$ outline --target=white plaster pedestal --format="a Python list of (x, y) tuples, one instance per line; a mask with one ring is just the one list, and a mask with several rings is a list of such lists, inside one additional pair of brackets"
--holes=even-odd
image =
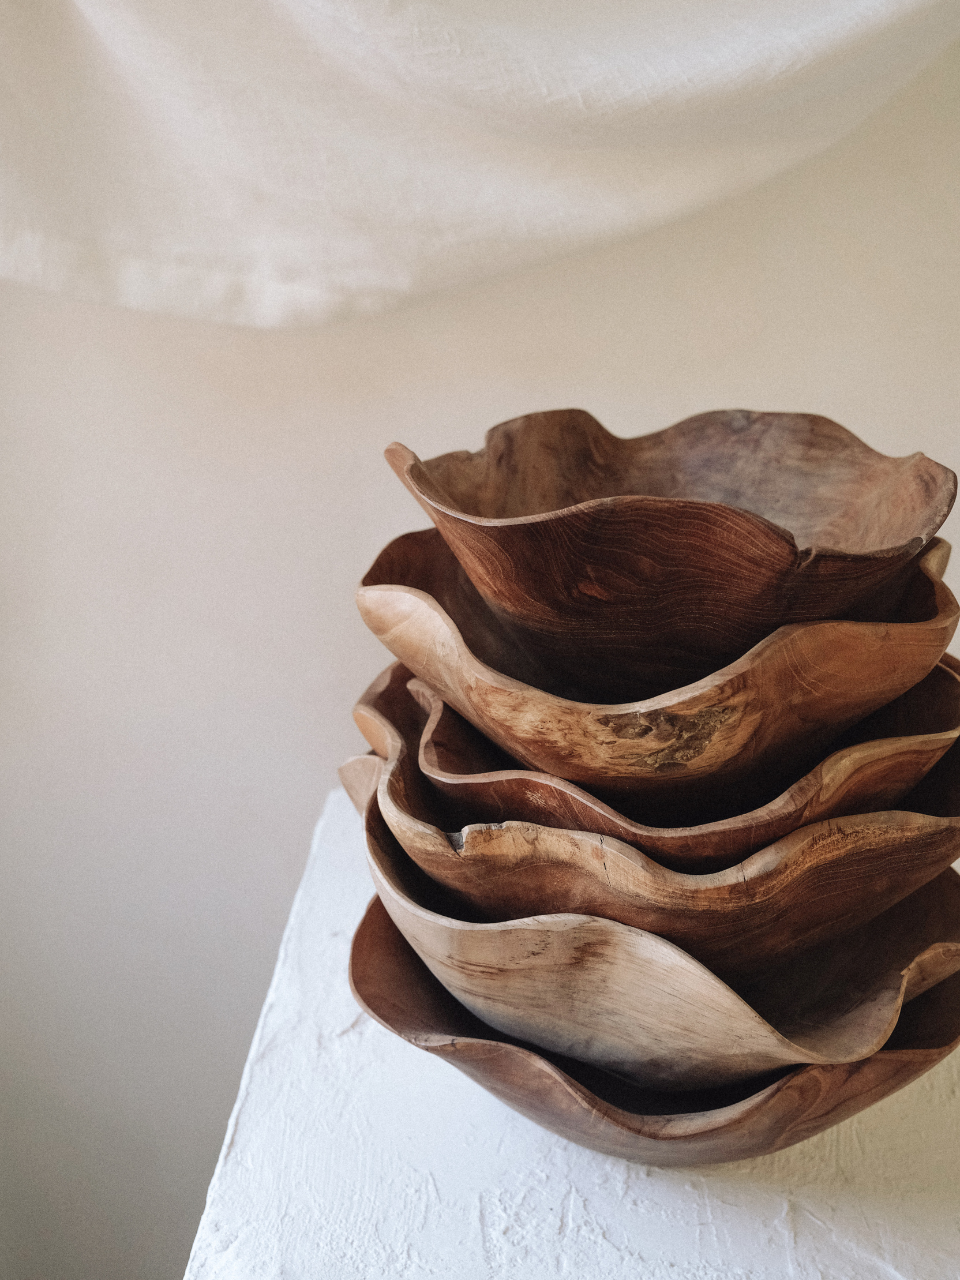
[(451, 1067), (393, 1037), (357, 1009), (345, 972), (352, 933), (371, 894), (359, 820), (341, 789), (328, 800), (289, 921), (187, 1270), (187, 1280), (420, 1280), (544, 1280), (548, 1277), (620, 1280), (956, 1280), (960, 1265), (960, 1053), (888, 1100), (824, 1134), (776, 1156), (695, 1170), (658, 1170), (580, 1149), (515, 1114)]

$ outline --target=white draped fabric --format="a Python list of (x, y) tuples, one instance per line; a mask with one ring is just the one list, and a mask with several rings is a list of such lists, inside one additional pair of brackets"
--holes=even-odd
[(960, 34), (959, 0), (515, 0), (68, 0), (0, 0), (0, 275), (95, 300), (266, 327), (361, 312), (652, 226), (764, 179), (829, 145), (858, 123)]

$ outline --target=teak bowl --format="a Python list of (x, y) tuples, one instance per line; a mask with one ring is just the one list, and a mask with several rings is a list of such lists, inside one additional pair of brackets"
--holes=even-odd
[[(600, 917), (660, 935), (725, 978), (755, 974), (871, 919), (941, 873), (960, 855), (960, 817), (929, 816), (913, 812), (879, 812), (835, 819), (796, 830), (738, 865), (712, 874), (681, 874), (663, 867), (623, 841), (579, 830), (565, 830), (519, 821), (468, 825), (452, 833), (443, 802), (426, 787), (403, 737), (415, 738), (416, 708), (396, 671), (366, 712), (375, 721), (387, 752), (378, 791), (379, 812), (402, 848), (431, 879), (451, 891), (450, 906), (474, 920), (506, 921), (534, 914), (574, 913)], [(947, 756), (937, 793), (954, 798), (960, 816), (960, 752), (959, 747)], [(348, 782), (352, 766), (348, 763), (340, 774)], [(362, 756), (358, 768), (370, 767)]]
[(363, 581), (356, 598), (364, 621), (393, 654), (455, 709), (523, 765), (616, 796), (630, 795), (661, 804), (714, 805), (731, 786), (774, 795), (821, 759), (828, 744), (845, 729), (918, 683), (937, 663), (955, 631), (960, 609), (942, 578), (950, 547), (937, 538), (918, 560), (896, 623), (834, 621), (781, 627), (732, 664), (693, 684), (647, 700), (617, 704), (583, 704), (523, 681), (535, 664), (517, 649), (469, 583), (436, 530), (401, 536), (385, 549)]
[(532, 648), (575, 687), (577, 700), (611, 702), (647, 697), (696, 680), (731, 662), (782, 625), (838, 618), (880, 620), (894, 617), (912, 559), (936, 532), (951, 509), (957, 489), (953, 472), (920, 454), (895, 459), (878, 454), (836, 423), (816, 415), (722, 411), (702, 414), (654, 434), (628, 440), (613, 436), (583, 410), (564, 410), (527, 416), (493, 427), (479, 453), (455, 452), (424, 462), (400, 443), (385, 451), (390, 464), (445, 538), (475, 587), (524, 648)]
[[(594, 834), (626, 842), (665, 866), (692, 872), (722, 870), (778, 840), (793, 830), (834, 817), (894, 809), (960, 736), (960, 661), (946, 654), (938, 665), (917, 685), (858, 724), (846, 737), (856, 737), (771, 801), (755, 810), (697, 825), (665, 828), (632, 821), (571, 783), (548, 775), (503, 765), (513, 762), (398, 662), (379, 675), (354, 708), (354, 718), (371, 747), (383, 757), (402, 760), (399, 776), (391, 782), (388, 802), (415, 812), (402, 797), (419, 806), (415, 813), (449, 832), (473, 824), (513, 821)], [(392, 827), (408, 852), (412, 852), (397, 829)]]
[(391, 918), (432, 973), (471, 1012), (499, 1031), (655, 1088), (672, 1090), (719, 1086), (800, 1062), (823, 1065), (858, 1061), (878, 1051), (893, 1032), (902, 1004), (960, 969), (960, 877), (951, 869), (859, 928), (732, 988), (675, 945), (651, 933), (587, 915), (544, 915), (498, 923), (475, 923), (450, 916), (442, 893), (404, 853), (384, 823), (374, 796), (367, 808), (366, 827), (370, 870), (380, 898)]
[(445, 990), (411, 948), (375, 897), (355, 934), (350, 961), (350, 983), (360, 1006), (389, 1031), (458, 1068), (514, 1110), (560, 1136), (602, 1153), (661, 1167), (708, 1165), (770, 1154), (810, 1138), (902, 1088), (944, 1059), (960, 1042), (960, 974), (946, 979), (904, 1007), (891, 1039), (874, 1055), (853, 1064), (799, 1067), (778, 1076), (722, 1089), (665, 1094), (643, 1089), (611, 1075), (512, 1041), (477, 1019)]

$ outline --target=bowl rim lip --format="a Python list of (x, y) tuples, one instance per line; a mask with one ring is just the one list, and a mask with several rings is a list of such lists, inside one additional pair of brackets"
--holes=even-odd
[[(391, 891), (403, 898), (412, 913), (427, 920), (439, 921), (456, 933), (492, 934), (512, 928), (522, 931), (538, 929), (560, 932), (576, 923), (612, 927), (615, 933), (625, 929), (629, 933), (652, 937), (665, 947), (681, 955), (704, 970), (726, 986), (752, 1009), (749, 1004), (726, 979), (720, 977), (706, 964), (690, 954), (684, 947), (648, 929), (580, 911), (562, 911), (535, 913), (494, 921), (470, 921), (447, 915), (423, 904), (403, 887), (392, 868), (388, 876), (379, 865), (378, 857), (389, 863), (390, 852), (378, 850), (376, 855), (370, 847), (374, 839), (369, 826), (375, 812), (405, 859), (417, 867), (415, 860), (404, 849), (390, 828), (379, 806), (379, 787), (387, 776), (387, 762), (384, 762), (376, 788), (367, 804), (363, 818), (368, 863), (375, 865), (381, 877), (389, 882), (392, 878), (396, 883), (390, 885)], [(911, 816), (927, 817), (931, 823), (946, 822), (954, 829), (960, 826), (960, 817), (944, 819), (929, 815), (914, 815), (911, 811), (891, 810), (876, 813), (878, 819), (901, 813)], [(951, 870), (960, 878), (960, 872), (949, 865), (924, 884), (916, 886), (911, 893), (920, 891), (933, 880)], [(889, 909), (896, 907), (900, 903), (891, 903)], [(714, 879), (712, 874), (702, 879)], [(672, 873), (678, 877), (683, 873)], [(701, 877), (684, 877), (692, 879)]]
[[(498, 671), (476, 655), (467, 643), (459, 626), (439, 601), (425, 589), (398, 583), (366, 583), (373, 565), (356, 590), (356, 600), (363, 616), (363, 602), (372, 593), (394, 592), (409, 595), (428, 607), (449, 630), (452, 643), (461, 659), (484, 685), (501, 689), (506, 693), (547, 700), (547, 705), (571, 710), (575, 714), (596, 718), (603, 715), (633, 715), (673, 709), (687, 700), (701, 696), (740, 678), (759, 664), (767, 650), (777, 648), (794, 632), (819, 628), (880, 628), (886, 633), (898, 628), (931, 628), (948, 624), (952, 614), (955, 628), (960, 617), (960, 604), (942, 578), (945, 566), (938, 564), (949, 544), (936, 535), (917, 559), (916, 570), (925, 576), (933, 589), (936, 612), (932, 618), (909, 622), (869, 622), (841, 619), (786, 624), (774, 630), (733, 661), (697, 680), (645, 699), (618, 703), (587, 703), (561, 697)], [(373, 564), (396, 542), (412, 535), (403, 534), (389, 544)], [(414, 532), (434, 533), (429, 529)]]
[[(908, 826), (927, 826), (932, 830), (940, 830), (943, 826), (960, 830), (960, 813), (953, 816), (926, 814), (919, 810), (900, 808), (889, 808), (824, 818), (792, 828), (776, 839), (741, 857), (727, 867), (698, 871), (692, 869), (680, 870), (663, 863), (654, 855), (641, 848), (636, 848), (624, 838), (613, 836), (601, 836), (585, 829), (569, 828), (549, 828), (530, 819), (505, 819), (501, 822), (473, 822), (465, 824), (460, 830), (461, 834), (475, 831), (518, 825), (547, 830), (556, 830), (564, 834), (603, 840), (614, 846), (614, 851), (620, 856), (635, 860), (631, 855), (637, 855), (637, 865), (645, 872), (648, 863), (657, 867), (660, 873), (678, 889), (693, 892), (697, 890), (721, 890), (728, 887), (727, 882), (738, 883), (741, 878), (745, 883), (759, 876), (769, 874), (774, 868), (752, 869), (746, 874), (742, 869), (754, 859), (763, 855), (768, 857), (779, 844), (797, 841), (799, 832), (837, 822), (873, 819), (867, 826), (897, 826), (895, 819), (903, 817), (923, 819), (923, 822), (908, 822)], [(356, 709), (363, 707), (368, 713), (379, 717), (387, 727), (386, 735), (390, 744), (386, 758), (380, 757), (382, 764), (376, 791), (387, 787), (400, 768), (404, 755), (411, 759), (413, 767), (420, 772), (419, 753), (415, 756), (409, 749), (401, 731), (385, 713), (374, 706), (372, 701), (366, 701), (368, 695), (386, 676), (397, 668), (408, 670), (401, 661), (396, 661), (379, 674), (357, 702)], [(766, 806), (729, 819), (682, 828), (644, 828), (653, 831), (657, 830), (687, 835), (700, 834), (707, 835), (709, 831), (730, 822), (751, 818)], [(956, 729), (929, 734), (902, 735), (873, 741), (909, 743), (924, 739), (950, 738), (947, 748), (960, 739), (960, 717)], [(436, 824), (417, 817), (409, 810), (391, 798), (391, 802), (415, 822), (427, 827), (442, 837), (450, 834)], [(421, 743), (431, 722), (447, 705), (440, 695), (431, 690), (438, 702), (430, 713), (420, 738)], [(933, 671), (941, 667), (960, 685), (960, 660), (954, 659), (955, 666), (947, 666), (939, 662)], [(520, 769), (502, 772), (534, 774), (549, 781), (563, 781), (541, 771)], [(871, 744), (856, 744), (827, 755), (817, 768), (844, 751), (856, 751), (857, 747)], [(791, 788), (786, 788), (771, 804), (788, 794)], [(576, 787), (591, 799), (589, 792), (575, 784), (568, 784)], [(645, 824), (633, 824), (642, 832)], [(788, 849), (785, 854), (781, 850), (781, 859), (792, 852)], [(469, 777), (480, 777), (484, 775), (463, 775)], [(611, 809), (616, 817), (623, 816)], [(732, 873), (740, 872), (739, 878)], [(380, 803), (381, 815), (385, 817)], [(407, 696), (414, 697), (407, 690)], [(408, 683), (418, 678), (414, 677)]]
[[(381, 880), (389, 892), (400, 900), (406, 911), (430, 926), (447, 930), (452, 935), (490, 936), (510, 930), (525, 933), (539, 932), (560, 935), (577, 926), (602, 934), (621, 936), (627, 944), (631, 935), (654, 941), (654, 945), (664, 956), (681, 958), (712, 986), (719, 987), (734, 997), (739, 1014), (741, 1008), (760, 1029), (773, 1040), (794, 1049), (823, 1057), (819, 1050), (804, 1050), (803, 1037), (795, 1038), (796, 1031), (780, 1030), (730, 983), (678, 945), (648, 930), (580, 912), (546, 913), (495, 922), (472, 922), (445, 915), (421, 904), (403, 887), (386, 851), (376, 846), (371, 827), (378, 819), (404, 858), (413, 861), (390, 831), (380, 811), (376, 791), (368, 799), (363, 818), (366, 857), (377, 895), (390, 915), (381, 890)], [(895, 1002), (895, 1016), (888, 1020), (886, 1032), (868, 1053), (835, 1061), (807, 1062), (807, 1065), (834, 1066), (859, 1062), (879, 1051), (892, 1034), (907, 1002), (910, 978), (915, 970), (922, 971), (923, 958), (945, 944), (960, 952), (960, 941), (950, 943), (932, 942), (914, 954), (901, 971)], [(960, 880), (960, 872), (949, 866), (940, 875), (954, 874)], [(913, 892), (920, 892), (928, 886), (921, 886)]]
[[(591, 802), (611, 810), (611, 806), (600, 800), (579, 784), (550, 774), (543, 770), (528, 768), (519, 762), (509, 768), (469, 773), (454, 773), (438, 768), (429, 774), (423, 766), (422, 761), (428, 733), (437, 727), (446, 710), (463, 719), (454, 707), (445, 702), (441, 694), (436, 691), (426, 682), (409, 670), (401, 660), (397, 659), (363, 692), (355, 707), (368, 707), (374, 712), (373, 704), (364, 701), (379, 679), (394, 667), (402, 667), (409, 672), (408, 686), (415, 682), (423, 686), (433, 701), (433, 705), (427, 713), (427, 718), (418, 744), (417, 765), (420, 771), (431, 781), (438, 776), (455, 780), (464, 779), (489, 779), (493, 782), (499, 782), (516, 774), (532, 775), (551, 784), (559, 783), (573, 788), (587, 796)], [(956, 729), (904, 734), (889, 735), (885, 738), (870, 739), (840, 747), (828, 753), (819, 764), (824, 764), (834, 756), (879, 742), (930, 740), (943, 737), (955, 739), (960, 737), (960, 714), (958, 714), (958, 725)], [(960, 658), (945, 652), (928, 674), (904, 693), (909, 694), (920, 684), (940, 668), (960, 685)], [(773, 799), (779, 799), (791, 788), (787, 788), (781, 795)], [(717, 823), (696, 825), (699, 826), (713, 826)], [(646, 824), (635, 823), (640, 828)], [(764, 806), (759, 806), (755, 813)], [(815, 770), (811, 769), (808, 774)], [(689, 830), (694, 828), (683, 828)]]
[(876, 459), (891, 463), (923, 459), (937, 470), (945, 483), (937, 489), (940, 500), (922, 526), (925, 531), (904, 542), (866, 551), (850, 551), (814, 544), (801, 548), (792, 531), (765, 516), (732, 504), (703, 499), (636, 494), (625, 494), (589, 499), (545, 512), (511, 517), (477, 516), (450, 505), (426, 493), (414, 473), (439, 459), (461, 453), (474, 458), (486, 453), (491, 433), (534, 416), (576, 414), (589, 420), (589, 431), (624, 448), (641, 441), (661, 437), (700, 418), (716, 414), (755, 412), (742, 410), (715, 410), (693, 415), (660, 430), (633, 437), (618, 437), (584, 409), (558, 409), (506, 420), (488, 429), (483, 447), (478, 451), (456, 450), (425, 460), (399, 441), (392, 442), (384, 451), (385, 458), (416, 499), (459, 522), (482, 528), (504, 528), (555, 521), (613, 506), (696, 511), (700, 513), (732, 512), (746, 525), (764, 528), (796, 553), (796, 570), (811, 560), (828, 558), (857, 562), (912, 557), (930, 542), (950, 514), (957, 497), (958, 477), (952, 469), (919, 451), (901, 456), (881, 454), (842, 425), (822, 415), (775, 413), (779, 417), (813, 419), (826, 422), (843, 433), (850, 451), (864, 451)]
[[(817, 1072), (842, 1071), (851, 1064), (800, 1064), (754, 1094), (726, 1106), (701, 1111), (670, 1113), (645, 1113), (628, 1111), (604, 1100), (533, 1047), (512, 1044), (492, 1027), (488, 1037), (433, 1031), (408, 1036), (371, 1009), (356, 985), (354, 970), (354, 945), (372, 912), (381, 910), (420, 965), (427, 968), (389, 916), (379, 896), (374, 893), (352, 937), (348, 969), (348, 981), (354, 997), (367, 1014), (397, 1037), (417, 1048), (440, 1055), (444, 1050), (471, 1045), (495, 1046), (498, 1050), (523, 1055), (537, 1064), (538, 1069), (549, 1072), (566, 1091), (575, 1095), (582, 1106), (599, 1121), (613, 1125), (619, 1132), (665, 1144), (687, 1141), (717, 1133), (736, 1120), (747, 1122), (755, 1111), (762, 1111), (780, 1091), (802, 1075)], [(960, 1033), (945, 1045), (926, 1048), (881, 1048), (861, 1062), (866, 1062), (879, 1055), (895, 1054), (899, 1057), (918, 1055), (929, 1058), (931, 1067), (954, 1051), (960, 1044)], [(641, 1127), (646, 1123), (653, 1124), (661, 1132), (647, 1133)], [(490, 1091), (490, 1086), (478, 1080), (478, 1084)], [(524, 1088), (523, 1097), (530, 1097), (529, 1088)], [(724, 1114), (740, 1109), (740, 1115)], [(432, 982), (438, 981), (426, 970)]]

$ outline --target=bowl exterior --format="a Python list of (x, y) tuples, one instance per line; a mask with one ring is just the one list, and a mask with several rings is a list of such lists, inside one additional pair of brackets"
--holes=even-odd
[(399, 660), (475, 726), (523, 765), (611, 795), (642, 795), (680, 802), (729, 788), (791, 780), (811, 768), (838, 734), (912, 687), (934, 668), (956, 630), (960, 607), (942, 580), (943, 543), (930, 547), (914, 569), (911, 590), (916, 599), (904, 620), (892, 623), (837, 621), (782, 627), (734, 663), (697, 682), (650, 699), (612, 705), (579, 702), (526, 682), (482, 659), (482, 614), (452, 616), (428, 587), (443, 595), (437, 582), (451, 559), (438, 535), (430, 531), (397, 539), (379, 558), (356, 595), (363, 620)]
[(795, 1063), (857, 1062), (875, 1052), (891, 1034), (903, 1003), (960, 969), (960, 877), (951, 869), (860, 927), (780, 964), (764, 966), (733, 986), (665, 938), (606, 919), (577, 914), (542, 914), (490, 924), (463, 918), (393, 840), (374, 798), (366, 812), (368, 864), (378, 893), (391, 918), (432, 973), (471, 1012), (502, 1032), (659, 1089), (687, 1090), (732, 1083)]
[[(433, 881), (451, 892), (451, 908), (469, 920), (503, 921), (548, 913), (573, 913), (605, 918), (664, 937), (725, 977), (752, 972), (830, 939), (881, 913), (945, 870), (960, 854), (960, 814), (931, 816), (915, 812), (862, 812), (796, 828), (747, 859), (711, 874), (676, 873), (631, 844), (578, 822), (569, 828), (517, 820), (505, 810), (491, 823), (474, 822), (475, 814), (447, 805), (418, 767), (417, 743), (426, 713), (407, 687), (408, 672), (397, 663), (380, 676), (358, 705), (357, 723), (384, 757), (365, 757), (354, 768), (377, 769), (378, 803), (382, 818), (403, 850)], [(945, 798), (960, 787), (960, 751), (950, 751), (937, 775), (937, 793)], [(937, 687), (957, 683), (955, 675), (941, 669)], [(700, 834), (707, 843), (710, 827)]]

